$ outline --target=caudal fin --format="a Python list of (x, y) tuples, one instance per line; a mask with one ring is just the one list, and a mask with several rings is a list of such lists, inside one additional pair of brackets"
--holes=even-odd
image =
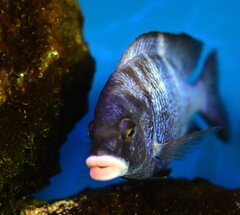
[(220, 138), (226, 142), (228, 141), (229, 137), (229, 125), (227, 115), (218, 91), (217, 65), (217, 60), (216, 51), (212, 51), (207, 58), (201, 75), (199, 80), (198, 83), (202, 85), (202, 83), (205, 89), (206, 89), (207, 99), (206, 103), (202, 110), (201, 109), (201, 114), (206, 120), (210, 126), (221, 126), (221, 128), (217, 133), (217, 134)]

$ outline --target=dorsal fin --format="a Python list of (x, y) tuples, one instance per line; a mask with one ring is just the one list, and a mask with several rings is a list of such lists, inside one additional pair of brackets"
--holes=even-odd
[(141, 35), (132, 43), (124, 54), (117, 68), (119, 68), (129, 62), (128, 61), (141, 54), (156, 54), (160, 56), (164, 60), (171, 64), (184, 78), (191, 74), (197, 65), (200, 56), (203, 43), (191, 37), (186, 34), (175, 34), (155, 32), (150, 32)]

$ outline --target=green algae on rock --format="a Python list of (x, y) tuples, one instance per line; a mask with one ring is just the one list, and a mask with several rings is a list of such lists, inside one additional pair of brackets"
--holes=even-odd
[(240, 214), (240, 190), (228, 190), (211, 184), (205, 180), (201, 179), (196, 179), (192, 181), (185, 180), (181, 180), (165, 179), (167, 180), (151, 181), (137, 181), (112, 185), (108, 187), (95, 190), (88, 189), (83, 191), (75, 197), (65, 200), (58, 201), (33, 209), (27, 209), (21, 213), (24, 215), (38, 215), (42, 214), (46, 215), (51, 214), (70, 214), (74, 215), (81, 214), (88, 215), (92, 214), (105, 215), (116, 214), (120, 215), (133, 214), (151, 214), (155, 215), (162, 214)]
[(68, 133), (87, 110), (87, 95), (90, 88), (94, 69), (94, 62), (82, 37), (82, 24), (83, 20), (77, 2), (72, 0), (0, 0), (0, 174), (0, 212), (7, 208), (11, 208), (10, 204), (14, 205), (16, 200), (47, 185), (49, 177), (59, 171), (58, 161), (59, 157), (58, 153), (60, 146), (65, 140)]

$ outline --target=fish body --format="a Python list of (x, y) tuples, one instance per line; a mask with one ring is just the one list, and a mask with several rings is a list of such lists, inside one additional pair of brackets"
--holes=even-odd
[(222, 126), (223, 128), (218, 134), (223, 139), (227, 137), (227, 122), (217, 90), (216, 81), (216, 55), (215, 50), (208, 55), (199, 78), (195, 83), (189, 84), (188, 79), (198, 65), (203, 43), (185, 34), (174, 34), (155, 32), (150, 32), (139, 37), (132, 43), (124, 54), (115, 71), (111, 75), (101, 93), (96, 106), (93, 120), (89, 125), (89, 133), (91, 141), (91, 154), (86, 161), (90, 169), (90, 174), (93, 179), (100, 180), (109, 180), (119, 176), (131, 179), (143, 179), (151, 177), (165, 168), (171, 160), (179, 156), (191, 140), (207, 133), (202, 131), (188, 134), (191, 120), (194, 114), (199, 113), (206, 119), (210, 126)]

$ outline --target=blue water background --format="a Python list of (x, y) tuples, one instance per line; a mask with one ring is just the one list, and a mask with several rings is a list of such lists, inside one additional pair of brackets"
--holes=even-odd
[(90, 107), (88, 113), (76, 126), (61, 149), (61, 173), (51, 178), (51, 184), (46, 188), (35, 195), (39, 198), (47, 200), (67, 197), (77, 193), (81, 190), (87, 187), (101, 187), (113, 183), (118, 183), (122, 179), (118, 179), (108, 182), (97, 182), (90, 179), (88, 170), (85, 164), (85, 160), (89, 151), (89, 140), (87, 134), (87, 127), (88, 123), (92, 118), (95, 105), (100, 92), (102, 88), (109, 76), (114, 70), (121, 56), (131, 42), (139, 35), (145, 32), (152, 31), (174, 32), (176, 33), (185, 32), (204, 41), (207, 45), (208, 49), (213, 47), (217, 49), (219, 58), (219, 88), (229, 116), (231, 124), (231, 139), (228, 145), (224, 144), (213, 135), (208, 136), (193, 150), (181, 159), (171, 163), (170, 167), (173, 168), (172, 176), (188, 178), (203, 177), (215, 184), (230, 188), (235, 188), (240, 187), (240, 107), (240, 40), (240, 1), (236, 0), (203, 0), (199, 1), (189, 0), (124, 0), (120, 1), (108, 0), (78, 0), (84, 16), (84, 37), (96, 62), (96, 71), (91, 92), (89, 96)]

